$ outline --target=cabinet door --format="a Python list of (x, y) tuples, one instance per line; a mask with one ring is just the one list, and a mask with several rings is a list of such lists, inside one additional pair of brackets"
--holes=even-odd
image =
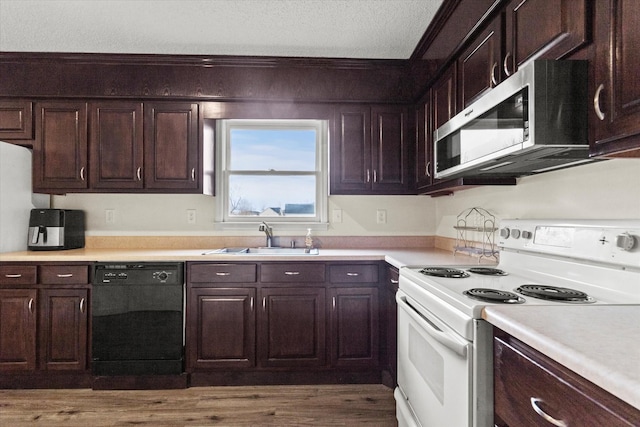
[(142, 103), (132, 102), (103, 102), (90, 104), (91, 123), (90, 128), (91, 187), (97, 189), (134, 189), (143, 187), (142, 173), (143, 161), (143, 114)]
[(40, 370), (85, 370), (87, 366), (87, 356), (88, 340), (87, 336), (88, 324), (88, 289), (43, 289), (41, 293), (41, 313), (39, 322), (40, 362)]
[(561, 59), (586, 44), (589, 40), (587, 0), (513, 0), (507, 5), (505, 19), (506, 51), (503, 63), (503, 70), (508, 77), (525, 62), (534, 58)]
[(429, 90), (425, 100), (416, 111), (415, 115), (416, 129), (416, 186), (419, 193), (421, 189), (430, 186), (433, 182), (433, 136), (431, 91)]
[(370, 189), (372, 180), (371, 151), (371, 114), (369, 106), (355, 106), (342, 106), (337, 108), (335, 120), (335, 136), (332, 140), (331, 159), (331, 180), (330, 185), (332, 194), (357, 194)]
[(35, 191), (47, 193), (60, 191), (84, 189), (88, 188), (87, 171), (87, 104), (83, 102), (50, 101), (36, 104), (36, 137), (33, 148), (34, 181), (33, 186)]
[(325, 288), (299, 287), (297, 288), (263, 288), (260, 292), (261, 305), (258, 317), (258, 352), (259, 362), (262, 367), (319, 367), (325, 365)]
[(502, 68), (502, 17), (499, 16), (490, 23), (488, 27), (477, 36), (474, 42), (462, 53), (458, 62), (458, 91), (460, 98), (460, 106), (461, 110), (468, 106), (479, 97), (498, 84), (502, 78), (501, 72)]
[(33, 138), (33, 102), (25, 100), (0, 100), (0, 140), (29, 140)]
[(255, 312), (254, 305), (256, 292), (254, 288), (200, 288), (190, 290), (189, 311), (187, 317), (187, 344), (186, 348), (187, 368), (189, 372), (200, 369), (231, 368), (250, 368), (255, 366)]
[(0, 289), (0, 371), (24, 371), (35, 370), (36, 366), (36, 289)]
[(638, 82), (637, 73), (640, 68), (640, 31), (638, 31), (640, 11), (640, 2), (633, 0), (603, 0), (595, 3), (595, 82), (591, 89), (594, 101), (594, 107), (591, 112), (590, 121), (593, 125), (594, 140), (591, 145), (591, 152), (595, 155), (615, 155), (633, 157), (640, 157), (640, 86)]
[(371, 180), (374, 193), (386, 194), (405, 193), (409, 191), (409, 169), (408, 165), (409, 149), (407, 133), (407, 109), (403, 107), (391, 106), (372, 107), (371, 116), (373, 121), (372, 144), (372, 165)]
[(440, 127), (450, 119), (457, 113), (456, 94), (457, 85), (456, 80), (456, 64), (454, 63), (450, 68), (446, 70), (436, 83), (432, 86), (433, 104), (433, 115), (432, 122), (434, 127), (434, 131)]
[(379, 324), (378, 289), (374, 287), (360, 287), (358, 288), (337, 288), (331, 289), (331, 299), (330, 334), (331, 338), (330, 359), (331, 365), (337, 367), (350, 366), (369, 367), (374, 368), (378, 366), (379, 358)]
[(201, 188), (200, 169), (199, 161), (200, 157), (198, 104), (192, 103), (166, 103), (144, 103), (145, 122), (144, 139), (144, 171), (145, 187), (150, 189), (196, 191)]

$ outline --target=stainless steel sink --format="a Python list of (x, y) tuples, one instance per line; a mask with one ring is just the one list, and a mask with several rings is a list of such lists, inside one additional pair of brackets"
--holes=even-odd
[(281, 255), (285, 256), (300, 255), (319, 255), (319, 250), (315, 248), (311, 249), (301, 248), (273, 247), (262, 247), (248, 248), (223, 248), (204, 252), (202, 255), (221, 254), (246, 255)]

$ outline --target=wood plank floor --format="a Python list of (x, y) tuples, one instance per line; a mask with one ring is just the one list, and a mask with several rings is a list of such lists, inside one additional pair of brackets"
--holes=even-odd
[(197, 387), (180, 390), (131, 390), (113, 391), (80, 389), (68, 390), (0, 390), (0, 426), (92, 427), (145, 425), (150, 426), (378, 426), (382, 427), (396, 426), (395, 407), (392, 390), (382, 385), (315, 385), (309, 386), (203, 387)]

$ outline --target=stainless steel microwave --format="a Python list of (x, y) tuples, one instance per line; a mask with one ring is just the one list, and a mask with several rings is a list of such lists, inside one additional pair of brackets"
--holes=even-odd
[(522, 67), (510, 77), (481, 97), (434, 132), (435, 178), (451, 178), (465, 176), (519, 176), (539, 173), (593, 161), (589, 156), (587, 119), (588, 113), (588, 62), (580, 60), (535, 60)]

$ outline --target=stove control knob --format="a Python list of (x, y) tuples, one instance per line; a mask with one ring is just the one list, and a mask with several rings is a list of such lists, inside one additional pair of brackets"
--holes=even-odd
[(624, 251), (629, 251), (635, 247), (637, 243), (636, 237), (628, 233), (624, 233), (616, 236), (616, 246)]
[(165, 271), (161, 271), (163, 272), (158, 272), (156, 275), (157, 279), (161, 281), (161, 282), (165, 282), (166, 281), (168, 277), (168, 273)]
[(531, 239), (532, 237), (532, 232), (528, 231), (524, 230), (526, 231), (522, 231), (522, 238), (525, 239)]
[(500, 229), (500, 237), (507, 239), (510, 236), (511, 232), (509, 228), (505, 227), (505, 228)]
[(516, 239), (520, 238), (521, 233), (519, 229), (513, 229), (511, 233), (513, 238)]

